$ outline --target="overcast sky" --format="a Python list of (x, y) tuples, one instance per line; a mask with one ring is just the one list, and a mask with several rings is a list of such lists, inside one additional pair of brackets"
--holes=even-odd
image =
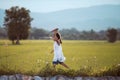
[(17, 6), (24, 7), (28, 9), (33, 12), (51, 12), (61, 10), (75, 8), (88, 7), (97, 5), (112, 4), (120, 4), (120, 0), (0, 0), (0, 8), (3, 9), (7, 9), (11, 7), (12, 6)]

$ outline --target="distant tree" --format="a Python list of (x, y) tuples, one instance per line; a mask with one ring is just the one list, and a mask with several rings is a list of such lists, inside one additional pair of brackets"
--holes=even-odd
[(112, 43), (114, 43), (117, 39), (117, 30), (113, 28), (109, 29), (108, 28), (107, 33), (108, 41)]
[(105, 30), (101, 30), (98, 32), (99, 38), (98, 36), (98, 40), (106, 40), (106, 31)]
[(80, 38), (80, 34), (79, 36), (80, 33), (77, 29), (73, 28), (69, 29), (64, 29), (60, 30), (60, 32), (62, 36), (63, 39), (74, 40), (79, 40)]
[(89, 36), (88, 36), (90, 40), (99, 40), (100, 38), (100, 37), (99, 33), (95, 31), (92, 29), (91, 29), (89, 33)]
[(35, 39), (42, 39), (49, 36), (48, 31), (44, 30), (45, 29), (32, 28), (31, 31), (30, 37), (34, 38)]
[(7, 34), (5, 29), (2, 27), (0, 27), (0, 39), (6, 39), (7, 38)]
[(16, 40), (16, 44), (20, 44), (19, 40), (23, 39), (27, 39), (29, 34), (29, 30), (31, 26), (31, 23), (32, 19), (29, 14), (30, 12), (31, 11), (27, 10), (23, 7), (20, 8), (17, 6), (13, 7), (10, 7), (12, 8), (5, 10), (5, 15), (6, 13), (4, 20), (4, 24), (7, 30), (8, 38), (12, 41), (13, 45), (15, 40)]
[(117, 31), (117, 39), (120, 40), (120, 28), (118, 28)]

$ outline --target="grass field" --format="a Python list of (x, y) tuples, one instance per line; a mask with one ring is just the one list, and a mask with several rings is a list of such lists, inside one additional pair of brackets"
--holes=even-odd
[[(44, 66), (49, 63), (52, 65), (52, 62), (53, 54), (50, 54), (51, 49), (52, 51), (53, 45), (53, 41), (49, 40), (29, 40), (21, 41), (21, 45), (11, 45), (11, 42), (7, 40), (0, 40), (0, 69), (8, 70), (7, 69), (18, 71), (22, 71), (20, 72), (25, 73), (31, 71), (32, 71), (35, 73), (39, 72), (40, 69)], [(65, 63), (72, 69), (76, 70), (82, 67), (89, 67), (87, 66), (94, 68), (94, 70), (99, 71), (100, 69), (104, 69), (113, 65), (120, 64), (120, 41), (118, 41), (115, 43), (109, 43), (106, 41), (73, 41), (63, 40), (63, 44), (62, 45), (64, 54), (66, 58), (66, 59)], [(65, 69), (65, 68), (59, 65), (59, 66), (56, 67), (59, 68)]]

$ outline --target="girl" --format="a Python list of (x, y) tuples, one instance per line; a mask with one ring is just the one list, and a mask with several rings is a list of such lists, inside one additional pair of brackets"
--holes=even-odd
[(50, 52), (53, 53), (54, 52), (53, 65), (55, 68), (57, 64), (61, 64), (63, 66), (67, 68), (70, 68), (64, 63), (65, 59), (65, 58), (62, 51), (62, 45), (61, 47), (62, 42), (60, 34), (58, 32), (58, 28), (57, 28), (53, 30), (52, 29), (53, 35), (53, 37), (52, 37), (54, 41), (54, 49)]

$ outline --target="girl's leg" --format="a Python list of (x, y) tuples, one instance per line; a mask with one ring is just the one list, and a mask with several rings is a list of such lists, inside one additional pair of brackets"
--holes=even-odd
[(66, 64), (62, 62), (61, 65), (69, 69), (69, 68)]

